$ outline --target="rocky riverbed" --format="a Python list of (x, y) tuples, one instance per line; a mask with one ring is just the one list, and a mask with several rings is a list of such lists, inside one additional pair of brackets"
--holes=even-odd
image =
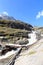
[[(31, 60), (34, 59), (34, 57), (37, 58), (33, 55), (36, 54), (36, 53), (39, 54), (37, 53), (38, 51), (37, 51), (38, 49), (37, 48), (39, 48), (39, 46), (43, 47), (41, 46), (41, 41), (43, 42), (41, 39), (40, 44), (38, 40), (39, 40), (39, 38), (38, 39), (36, 38), (37, 37), (36, 32), (34, 31), (32, 33), (29, 34), (30, 37), (29, 39), (27, 39), (29, 42), (26, 45), (25, 42), (26, 40), (24, 41), (24, 39), (23, 40), (20, 40), (19, 44), (17, 45), (17, 43), (16, 44), (6, 44), (7, 46), (5, 48), (3, 48), (2, 52), (1, 52), (2, 53), (0, 57), (0, 65), (3, 65), (4, 64), (4, 65), (10, 65), (11, 64), (11, 65), (21, 65), (22, 64), (22, 65), (27, 65), (28, 64), (31, 65), (31, 64), (28, 63), (31, 63), (31, 61), (33, 61), (34, 62), (34, 60)], [(21, 51), (21, 54), (20, 51), (22, 49), (23, 51)], [(36, 44), (36, 41), (38, 41)], [(19, 49), (16, 49), (16, 47)], [(29, 47), (27, 48), (27, 46)], [(23, 48), (25, 48), (25, 50)], [(22, 43), (20, 44), (20, 43)], [(33, 43), (35, 43), (33, 44)], [(19, 48), (19, 47), (21, 47)], [(34, 56), (34, 57), (33, 56)], [(14, 58), (15, 58), (15, 59)], [(14, 59), (14, 60), (13, 59)], [(13, 63), (14, 62), (14, 63)]]

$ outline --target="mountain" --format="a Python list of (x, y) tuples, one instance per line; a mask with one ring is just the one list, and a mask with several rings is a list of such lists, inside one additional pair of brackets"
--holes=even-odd
[(0, 14), (0, 20), (3, 20), (1, 19), (6, 20), (15, 20), (14, 17), (6, 15), (7, 14)]
[[(5, 26), (13, 28), (20, 29), (32, 30), (33, 26), (29, 24), (22, 22), (24, 21), (17, 20), (13, 17), (9, 16), (5, 14), (1, 14), (0, 17), (0, 25)], [(1, 20), (2, 20), (2, 21), (1, 22)], [(5, 24), (6, 25), (4, 25), (4, 24)]]
[(28, 38), (28, 33), (32, 32), (33, 28), (34, 27), (30, 24), (24, 23), (23, 21), (15, 19), (16, 18), (3, 14), (1, 14), (0, 17), (0, 36), (1, 42), (5, 42), (9, 41), (11, 43), (17, 42), (16, 41), (24, 38)]

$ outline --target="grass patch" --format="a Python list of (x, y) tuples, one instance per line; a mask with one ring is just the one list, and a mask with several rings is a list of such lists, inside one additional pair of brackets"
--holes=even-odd
[(33, 50), (29, 52), (29, 55), (37, 53), (35, 52), (37, 51), (33, 51)]

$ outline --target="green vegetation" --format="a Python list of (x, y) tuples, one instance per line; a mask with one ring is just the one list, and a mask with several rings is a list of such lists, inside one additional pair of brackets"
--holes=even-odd
[[(29, 26), (29, 25), (25, 23), (21, 22), (18, 20), (14, 21), (4, 20), (0, 20), (0, 36), (2, 36), (8, 40), (9, 40), (9, 42), (13, 43), (19, 39), (24, 38), (28, 38), (28, 33), (31, 31), (29, 30), (31, 29), (27, 27)], [(27, 28), (28, 29), (29, 29), (28, 31)], [(23, 28), (23, 29), (22, 30), (22, 28)], [(26, 28), (26, 29), (25, 29), (25, 28)]]

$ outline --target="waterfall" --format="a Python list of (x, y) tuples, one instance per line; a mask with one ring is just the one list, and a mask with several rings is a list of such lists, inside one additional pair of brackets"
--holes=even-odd
[(30, 45), (37, 41), (36, 35), (37, 37), (36, 32), (37, 31), (31, 31), (33, 32), (27, 35), (31, 38), (28, 39), (29, 43), (27, 44)]

